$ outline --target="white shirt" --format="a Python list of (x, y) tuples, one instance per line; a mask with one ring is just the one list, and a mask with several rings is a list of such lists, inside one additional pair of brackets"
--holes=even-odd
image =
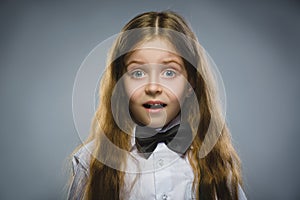
[[(189, 163), (187, 156), (182, 157), (168, 148), (164, 143), (159, 143), (154, 151), (148, 159), (146, 159), (142, 156), (140, 156), (136, 148), (132, 150), (127, 162), (127, 170), (134, 172), (142, 172), (138, 174), (129, 172), (125, 174), (125, 188), (122, 190), (121, 195), (124, 199), (129, 200), (142, 199), (171, 200), (196, 199), (195, 194), (192, 190), (192, 186), (194, 178), (193, 171)], [(138, 162), (140, 168), (136, 167)], [(134, 183), (135, 178), (136, 178), (136, 182)], [(129, 189), (133, 186), (131, 190)]]
[[(195, 192), (192, 187), (194, 179), (194, 174), (187, 155), (183, 156), (176, 153), (171, 150), (163, 143), (159, 143), (154, 151), (148, 159), (145, 158), (139, 154), (136, 147), (133, 138), (132, 143), (132, 148), (127, 160), (124, 188), (121, 189), (120, 196), (125, 200), (138, 200), (142, 199), (151, 200), (185, 200), (196, 199)], [(74, 155), (73, 164), (74, 179), (70, 189), (68, 199), (81, 199), (83, 192), (81, 188), (78, 189), (78, 182), (84, 185), (87, 182), (89, 165), (89, 153), (86, 148), (82, 148)], [(242, 189), (239, 186), (239, 199), (246, 199), (245, 195)], [(177, 122), (166, 128), (168, 129), (177, 124)], [(81, 193), (77, 198), (76, 196), (78, 192)], [(89, 146), (93, 144), (91, 143), (86, 145)]]
[[(127, 173), (125, 175), (125, 187), (121, 192), (121, 196), (126, 200), (145, 199), (166, 200), (175, 199), (173, 200), (192, 199), (196, 199), (195, 194), (192, 190), (192, 186), (194, 178), (193, 171), (186, 155), (183, 156), (169, 149), (165, 143), (159, 143), (148, 159), (142, 156), (139, 153), (136, 147), (134, 137), (132, 137), (131, 144), (132, 146), (130, 154), (128, 157), (126, 169)], [(176, 125), (180, 123), (180, 115), (178, 115), (168, 126), (162, 129), (156, 129), (162, 134)], [(135, 128), (133, 132), (135, 134)]]

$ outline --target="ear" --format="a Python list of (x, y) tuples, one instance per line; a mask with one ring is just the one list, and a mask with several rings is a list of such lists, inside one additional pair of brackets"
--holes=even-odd
[(187, 93), (186, 97), (188, 97), (192, 96), (193, 91), (194, 93), (195, 83), (195, 78), (191, 78), (191, 76), (188, 81), (187, 88)]
[(188, 88), (188, 92), (193, 92), (194, 89), (196, 84), (195, 83), (195, 79), (191, 78), (189, 81)]
[(190, 97), (192, 95), (193, 91), (193, 87), (191, 86), (188, 87), (188, 88), (186, 97)]

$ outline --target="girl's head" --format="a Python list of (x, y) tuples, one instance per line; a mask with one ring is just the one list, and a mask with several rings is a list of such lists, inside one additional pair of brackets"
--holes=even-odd
[[(195, 98), (190, 98), (194, 92), (195, 84), (200, 81), (203, 81), (202, 74), (197, 73), (197, 67), (200, 72), (200, 62), (201, 53), (195, 36), (183, 18), (172, 12), (149, 12), (138, 16), (133, 19), (123, 28), (112, 49), (108, 62), (108, 68), (105, 76), (111, 77), (101, 84), (109, 86), (106, 92), (102, 86), (100, 93), (112, 95), (111, 106), (115, 121), (122, 130), (128, 130), (125, 127), (132, 123), (131, 118), (134, 122), (153, 127), (161, 127), (169, 122), (178, 115), (182, 111), (186, 112), (181, 114), (181, 118), (186, 119), (189, 117), (191, 106), (186, 107), (188, 101), (190, 106), (193, 100), (196, 105), (192, 108), (195, 110), (199, 104), (194, 100), (202, 94), (196, 94)], [(197, 87), (204, 87), (204, 82)], [(203, 95), (204, 90), (201, 90)]]

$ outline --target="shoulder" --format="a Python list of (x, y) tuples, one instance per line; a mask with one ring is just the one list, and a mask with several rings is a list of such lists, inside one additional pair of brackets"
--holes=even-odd
[(73, 156), (72, 160), (73, 174), (75, 174), (78, 169), (78, 167), (81, 168), (87, 172), (89, 171), (89, 167), (91, 159), (91, 153), (96, 142), (92, 141), (88, 143), (83, 145)]
[(84, 193), (85, 188), (88, 180), (89, 172), (89, 168), (91, 157), (91, 153), (94, 146), (94, 142), (90, 142), (90, 143), (85, 144), (73, 155), (72, 160), (73, 173), (72, 180), (69, 190), (68, 196), (67, 200), (79, 200), (83, 199)]
[(244, 191), (240, 185), (238, 185), (238, 196), (240, 200), (247, 200), (247, 198)]

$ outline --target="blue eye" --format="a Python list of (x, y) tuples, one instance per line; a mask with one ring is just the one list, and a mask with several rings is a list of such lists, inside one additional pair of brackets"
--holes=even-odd
[(136, 78), (141, 78), (145, 76), (145, 72), (144, 72), (141, 70), (136, 70), (130, 73), (131, 77)]
[(175, 76), (176, 74), (177, 73), (173, 70), (166, 70), (163, 72), (163, 76), (169, 78), (171, 78)]

